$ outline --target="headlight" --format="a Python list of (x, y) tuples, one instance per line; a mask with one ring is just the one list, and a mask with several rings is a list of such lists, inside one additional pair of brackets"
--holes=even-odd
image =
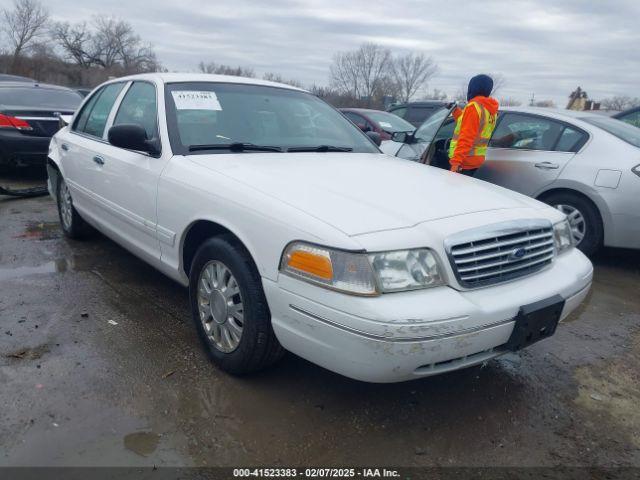
[(571, 231), (571, 227), (568, 220), (564, 220), (554, 225), (554, 241), (556, 250), (558, 254), (559, 254), (573, 247), (573, 236)]
[(382, 291), (387, 292), (401, 291), (425, 288), (442, 285), (443, 281), (435, 255), (428, 249), (409, 250), (375, 253), (369, 254), (369, 259), (372, 265)]
[(372, 254), (348, 252), (300, 242), (293, 242), (284, 251), (280, 267), (281, 272), (327, 288), (352, 294), (373, 296), (381, 293), (403, 291), (431, 287), (444, 284), (436, 257), (430, 250), (426, 249), (373, 253)]

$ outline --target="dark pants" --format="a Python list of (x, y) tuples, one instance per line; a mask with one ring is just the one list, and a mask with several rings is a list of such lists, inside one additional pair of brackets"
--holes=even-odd
[(474, 177), (478, 169), (477, 168), (475, 169), (465, 169), (461, 171), (462, 174), (468, 176)]

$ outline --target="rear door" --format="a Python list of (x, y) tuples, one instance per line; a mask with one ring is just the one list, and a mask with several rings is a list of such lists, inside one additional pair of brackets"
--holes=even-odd
[(586, 133), (561, 121), (539, 115), (515, 112), (506, 112), (501, 115), (489, 145), (485, 162), (477, 173), (476, 177), (528, 195), (533, 196), (556, 179), (562, 170), (586, 140)]
[(86, 101), (74, 119), (69, 131), (61, 138), (61, 159), (65, 179), (70, 189), (75, 207), (83, 214), (95, 219), (99, 219), (101, 211), (99, 199), (96, 195), (98, 175), (102, 169), (97, 151), (102, 145), (106, 144), (105, 131), (108, 118), (115, 102), (125, 86), (125, 82), (118, 82), (103, 86)]

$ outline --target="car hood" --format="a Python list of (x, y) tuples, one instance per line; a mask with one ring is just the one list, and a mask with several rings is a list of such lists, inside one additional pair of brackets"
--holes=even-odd
[(333, 153), (246, 153), (235, 154), (193, 155), (188, 158), (200, 166), (242, 183), (337, 228), (349, 236), (414, 226), (432, 220), (483, 211), (532, 207), (541, 208), (543, 204), (519, 194), (476, 179), (381, 154)]

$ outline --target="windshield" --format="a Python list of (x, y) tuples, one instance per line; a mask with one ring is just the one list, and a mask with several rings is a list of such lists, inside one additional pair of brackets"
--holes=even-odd
[(369, 118), (379, 124), (380, 128), (388, 133), (403, 132), (411, 132), (414, 130), (414, 126), (405, 120), (392, 113), (377, 111), (369, 111), (365, 113)]
[(30, 86), (28, 87), (8, 87), (0, 88), (0, 104), (13, 107), (30, 108), (36, 108), (40, 109), (45, 108), (65, 110), (75, 110), (82, 101), (82, 97), (76, 92), (69, 90), (50, 89), (41, 87)]
[(606, 117), (588, 117), (583, 117), (580, 119), (600, 128), (628, 143), (636, 147), (640, 147), (640, 129), (622, 121)]
[(435, 113), (424, 122), (415, 132), (415, 139), (419, 142), (431, 142), (445, 119), (449, 114), (449, 110), (445, 108), (442, 108)]
[(178, 154), (247, 152), (254, 151), (337, 151), (368, 153), (379, 153), (377, 147), (356, 127), (340, 113), (313, 95), (299, 91), (267, 86), (200, 82), (188, 83), (174, 83), (166, 85), (166, 108), (167, 122), (173, 151)]

